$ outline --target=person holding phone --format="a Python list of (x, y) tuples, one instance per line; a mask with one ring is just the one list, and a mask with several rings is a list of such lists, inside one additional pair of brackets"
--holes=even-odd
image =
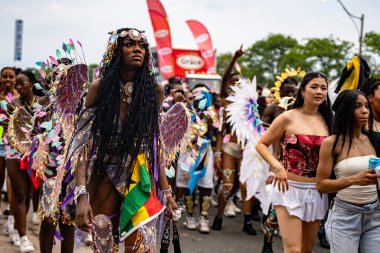
[(379, 198), (376, 185), (379, 175), (374, 174), (374, 169), (368, 170), (369, 160), (376, 156), (376, 148), (374, 144), (373, 119), (370, 102), (363, 92), (351, 90), (345, 90), (339, 94), (333, 106), (335, 113), (333, 124), (333, 134), (324, 140), (321, 145), (319, 162), (317, 172), (317, 188), (320, 193), (337, 193), (332, 208), (329, 212), (328, 218), (325, 225), (327, 238), (330, 244), (330, 252), (343, 252), (347, 253), (360, 252), (370, 253), (379, 252), (380, 242), (380, 213)]

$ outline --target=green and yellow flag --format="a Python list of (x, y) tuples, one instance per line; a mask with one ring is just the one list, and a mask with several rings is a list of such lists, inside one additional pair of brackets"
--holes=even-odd
[(131, 234), (139, 228), (156, 218), (165, 209), (155, 194), (152, 187), (148, 165), (144, 155), (140, 154), (137, 158), (132, 167), (133, 171), (132, 173), (131, 182), (124, 198), (120, 223), (120, 239), (124, 240)]

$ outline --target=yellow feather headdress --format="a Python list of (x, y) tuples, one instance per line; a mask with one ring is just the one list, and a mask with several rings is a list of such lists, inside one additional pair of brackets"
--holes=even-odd
[(280, 91), (281, 86), (285, 79), (289, 77), (298, 77), (302, 78), (306, 75), (305, 71), (301, 70), (301, 67), (296, 68), (298, 69), (293, 69), (289, 70), (288, 68), (284, 69), (286, 70), (279, 75), (281, 76), (276, 76), (276, 79), (275, 86), (270, 89), (273, 91), (274, 91), (275, 101), (278, 102), (281, 100)]

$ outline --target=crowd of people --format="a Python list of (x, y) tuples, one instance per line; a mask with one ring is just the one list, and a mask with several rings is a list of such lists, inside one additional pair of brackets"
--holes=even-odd
[[(380, 231), (379, 174), (375, 174), (380, 150), (380, 79), (373, 78), (364, 59), (356, 55), (345, 68), (335, 90), (338, 95), (333, 101), (328, 97), (333, 85), (328, 76), (317, 72), (306, 73), (299, 68), (287, 69), (277, 76), (273, 88), (257, 85), (255, 80), (251, 83), (239, 71), (233, 72), (237, 61), (245, 52), (239, 48), (224, 71), (220, 90), (212, 90), (206, 82), (190, 87), (178, 76), (161, 83), (157, 83), (154, 65), (145, 32), (132, 28), (122, 28), (111, 32), (99, 69), (98, 77), (89, 85), (87, 67), (72, 41), (65, 45), (66, 58), (57, 53), (57, 59), (50, 57), (50, 62), (39, 62), (41, 77), (30, 71), (7, 67), (1, 68), (0, 105), (0, 186), (4, 185), (9, 206), (3, 213), (8, 217), (4, 229), (20, 252), (31, 252), (36, 249), (27, 236), (27, 216), (31, 200), (33, 204), (32, 223), (40, 226), (40, 252), (52, 252), (55, 238), (61, 241), (61, 252), (73, 252), (75, 241), (82, 238), (98, 252), (117, 252), (119, 243), (124, 243), (126, 252), (153, 252), (161, 238), (161, 221), (164, 217), (176, 223), (183, 212), (183, 229), (198, 230), (203, 234), (230, 228), (223, 226), (223, 216), (234, 217), (240, 212), (243, 216), (242, 232), (254, 236), (258, 235), (251, 221), (260, 221), (263, 232), (262, 253), (273, 252), (272, 244), (275, 233), (281, 235), (284, 252), (312, 252), (317, 236), (322, 247), (329, 248), (331, 252), (356, 252), (375, 253), (380, 245)], [(239, 102), (239, 89), (255, 87), (249, 103), (247, 125), (251, 123), (253, 139), (243, 140), (231, 113), (246, 114), (231, 110), (232, 104)], [(210, 217), (209, 208), (217, 205), (216, 216)]]

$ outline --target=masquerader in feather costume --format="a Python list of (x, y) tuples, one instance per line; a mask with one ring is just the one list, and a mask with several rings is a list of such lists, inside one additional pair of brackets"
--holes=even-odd
[[(177, 209), (166, 178), (164, 165), (173, 159), (175, 153), (181, 149), (183, 139), (188, 129), (188, 113), (183, 105), (177, 104), (166, 114), (161, 116), (161, 122), (167, 122), (162, 126), (159, 122), (159, 110), (163, 97), (163, 88), (157, 85), (154, 75), (154, 67), (149, 50), (149, 46), (144, 32), (133, 28), (123, 28), (111, 32), (107, 48), (100, 66), (100, 79), (95, 80), (90, 86), (83, 109), (80, 114), (72, 136), (65, 160), (66, 167), (75, 175), (75, 188), (72, 196), (76, 204), (76, 223), (79, 229), (94, 232), (94, 248), (101, 252), (117, 252), (117, 241), (125, 241), (125, 252), (144, 252), (154, 248), (156, 237), (156, 224), (158, 217), (165, 209), (157, 197), (158, 188), (166, 195), (167, 205), (173, 209)], [(178, 131), (183, 133), (178, 135)]]
[[(41, 189), (41, 203), (39, 212), (41, 219), (41, 226), (39, 239), (41, 252), (51, 252), (53, 247), (54, 237), (61, 241), (61, 249), (67, 252), (73, 252), (74, 248), (74, 241), (75, 219), (74, 212), (75, 208), (72, 201), (65, 201), (64, 197), (71, 188), (68, 186), (73, 185), (72, 175), (66, 171), (63, 162), (63, 158), (67, 151), (69, 141), (73, 132), (75, 115), (77, 108), (80, 104), (82, 96), (85, 92), (88, 79), (88, 73), (87, 66), (81, 61), (85, 60), (78, 53), (72, 40), (68, 44), (63, 43), (63, 50), (72, 58), (63, 58), (59, 49), (56, 50), (56, 60), (53, 56), (49, 56), (50, 62), (45, 63), (39, 62), (35, 63), (40, 67), (40, 72), (47, 84), (48, 91), (45, 91), (47, 104), (44, 106), (36, 109), (35, 123), (35, 127), (39, 133), (33, 138), (30, 150), (29, 170), (37, 174), (43, 181)], [(56, 229), (58, 224), (60, 233)], [(81, 47), (79, 40), (77, 44)]]
[(21, 97), (12, 100), (10, 104), (10, 113), (7, 135), (3, 139), (6, 144), (5, 150), (6, 152), (6, 164), (12, 187), (13, 197), (14, 197), (13, 206), (15, 221), (17, 225), (17, 230), (10, 231), (11, 237), (15, 244), (18, 244), (21, 252), (29, 252), (34, 250), (34, 247), (26, 235), (26, 217), (31, 195), (31, 191), (33, 191), (33, 185), (37, 190), (38, 186), (33, 174), (27, 173), (28, 165), (29, 149), (32, 137), (35, 133), (33, 127), (34, 108), (39, 107), (39, 97), (35, 95), (36, 91), (35, 86), (37, 82), (35, 75), (31, 72), (27, 71), (22, 71), (16, 77), (15, 88)]
[[(227, 116), (226, 112), (221, 112), (224, 119), (222, 126), (217, 136), (216, 150), (215, 155), (215, 164), (218, 170), (222, 171), (223, 183), (223, 188), (219, 195), (218, 204), (218, 211), (216, 216), (214, 219), (212, 227), (213, 230), (222, 230), (223, 213), (228, 216), (235, 216), (235, 211), (241, 211), (231, 201), (234, 194), (238, 186), (233, 184), (238, 180), (235, 180), (240, 170), (240, 164), (242, 156), (242, 147), (238, 139), (237, 135), (233, 133), (231, 123), (227, 122)], [(221, 103), (224, 108), (226, 108), (230, 102), (226, 98), (233, 92), (230, 87), (236, 85), (241, 76), (240, 73), (231, 73), (233, 68), (236, 64), (237, 59), (244, 54), (242, 47), (236, 51), (224, 74), (220, 91)], [(239, 183), (240, 189), (242, 194), (244, 219), (243, 231), (250, 235), (256, 235), (257, 233), (251, 224), (251, 213), (254, 199), (246, 200), (246, 191), (245, 186)], [(237, 67), (238, 71), (241, 67)]]
[(201, 83), (194, 86), (191, 91), (195, 98), (190, 104), (193, 113), (191, 126), (190, 137), (191, 140), (186, 151), (179, 154), (176, 181), (176, 186), (184, 191), (186, 208), (186, 227), (190, 230), (194, 230), (197, 228), (195, 211), (194, 206), (194, 197), (193, 192), (197, 187), (199, 190), (199, 231), (202, 233), (209, 233), (209, 229), (208, 210), (210, 206), (211, 194), (213, 186), (214, 165), (213, 154), (210, 138), (210, 129), (219, 127), (218, 117), (212, 104), (212, 95), (207, 85)]

